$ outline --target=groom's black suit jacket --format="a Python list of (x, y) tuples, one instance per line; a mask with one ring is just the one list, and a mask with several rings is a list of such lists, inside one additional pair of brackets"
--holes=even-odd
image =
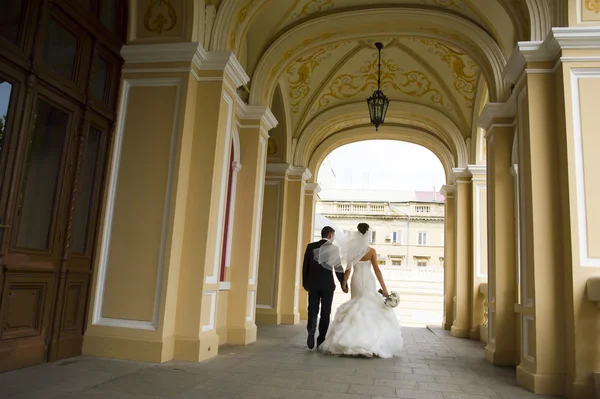
[[(314, 258), (314, 251), (322, 246), (328, 240), (322, 239), (323, 240), (309, 244), (306, 249), (303, 264), (303, 286), (305, 290), (309, 292), (314, 291), (335, 291), (335, 285), (332, 271), (321, 266)], [(336, 270), (336, 275), (341, 285), (343, 283), (344, 273)]]

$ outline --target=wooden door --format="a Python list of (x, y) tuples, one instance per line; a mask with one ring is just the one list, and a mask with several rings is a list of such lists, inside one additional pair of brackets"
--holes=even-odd
[(62, 0), (0, 0), (0, 9), (7, 10), (0, 18), (0, 207), (0, 372), (80, 354), (84, 330), (104, 178), (112, 128), (116, 115), (116, 101), (121, 61), (119, 54), (123, 36), (123, 3), (115, 0), (92, 0), (77, 2)]

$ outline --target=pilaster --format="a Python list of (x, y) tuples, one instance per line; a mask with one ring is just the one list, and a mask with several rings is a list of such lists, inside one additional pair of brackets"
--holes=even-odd
[(485, 351), (486, 359), (493, 364), (503, 366), (514, 366), (518, 364), (518, 339), (516, 318), (514, 307), (517, 302), (517, 258), (515, 244), (515, 196), (512, 172), (512, 155), (516, 124), (515, 118), (516, 109), (513, 98), (506, 103), (490, 103), (485, 107), (480, 120), (480, 127), (486, 130), (487, 149), (488, 225), (488, 341)]
[[(307, 183), (305, 187), (304, 214), (302, 240), (301, 250), (303, 251), (309, 243), (313, 242), (313, 236), (315, 212), (315, 208), (318, 197), (318, 193), (322, 190), (318, 183)], [(306, 292), (302, 289), (299, 289), (299, 296), (298, 305), (300, 316), (300, 320), (307, 320), (308, 314), (308, 297)]]
[(471, 174), (467, 169), (455, 168), (452, 174), (452, 180), (455, 186), (454, 205), (454, 239), (455, 243), (454, 260), (455, 269), (454, 280), (454, 317), (451, 332), (451, 336), (462, 338), (471, 338), (471, 320), (472, 308), (471, 304), (472, 288), (471, 280), (472, 270), (472, 207)]
[(256, 341), (257, 330), (255, 320), (257, 293), (261, 227), (263, 208), (264, 187), (266, 171), (266, 158), (268, 131), (276, 126), (277, 122), (270, 110), (266, 107), (252, 106), (239, 106), (237, 115), (236, 127), (239, 133), (240, 143), (240, 158), (244, 160), (244, 168), (239, 172), (236, 193), (235, 221), (233, 233), (233, 244), (235, 249), (232, 253), (231, 266), (231, 288), (228, 299), (226, 324), (228, 343), (241, 345), (245, 345)]
[(455, 297), (454, 285), (455, 277), (455, 202), (454, 193), (455, 195), (455, 187), (452, 185), (446, 185), (442, 187), (441, 191), (445, 199), (445, 215), (444, 238), (444, 306), (443, 321), (442, 325), (445, 330), (451, 330), (454, 319)]

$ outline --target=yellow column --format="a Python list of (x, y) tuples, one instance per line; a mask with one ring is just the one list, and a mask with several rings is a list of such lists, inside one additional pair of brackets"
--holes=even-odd
[(454, 283), (454, 319), (451, 328), (451, 336), (465, 338), (471, 337), (471, 306), (472, 286), (471, 282), (472, 268), (472, 207), (471, 174), (467, 169), (453, 169), (453, 178), (455, 185), (454, 210), (454, 238), (455, 242), (454, 261), (455, 268)]
[[(240, 81), (230, 74), (241, 69), (233, 56), (223, 57), (219, 53), (210, 65), (195, 71), (198, 78), (194, 107), (196, 113), (193, 121), (191, 141), (184, 145), (192, 150), (186, 197), (185, 227), (181, 238), (183, 251), (180, 260), (179, 290), (177, 300), (175, 354), (177, 360), (200, 361), (217, 355), (220, 342), (216, 327), (223, 324), (219, 317), (218, 308), (220, 269), (223, 244), (222, 240), (225, 227), (225, 212), (227, 204), (227, 184), (236, 104), (244, 105), (237, 96), (235, 88)], [(214, 70), (220, 59), (227, 60), (222, 70)]]
[(513, 76), (516, 83), (514, 90), (516, 98), (519, 159), (519, 203), (521, 240), (522, 296), (522, 305), (516, 307), (519, 314), (521, 327), (520, 363), (517, 369), (517, 382), (534, 393), (560, 395), (565, 391), (567, 334), (565, 312), (568, 306), (565, 302), (565, 292), (571, 291), (570, 276), (565, 275), (565, 251), (569, 251), (563, 234), (564, 218), (568, 213), (561, 207), (569, 203), (565, 193), (564, 181), (567, 171), (561, 148), (564, 143), (564, 105), (561, 70), (560, 65), (556, 63), (557, 53), (549, 54), (548, 49), (556, 48), (555, 43), (533, 44), (524, 51), (521, 43), (509, 63), (507, 76)]
[(471, 175), (471, 190), (472, 200), (471, 204), (472, 216), (471, 222), (472, 224), (471, 262), (470, 291), (470, 307), (471, 329), (469, 335), (471, 339), (479, 340), (480, 336), (481, 328), (484, 323), (484, 306), (485, 298), (481, 291), (482, 284), (486, 284), (488, 279), (487, 252), (487, 200), (486, 167), (481, 165), (469, 165), (467, 168)]
[[(225, 57), (205, 52), (198, 43), (181, 43), (170, 45), (141, 45), (125, 46), (122, 52), (125, 62), (118, 123), (112, 149), (107, 192), (98, 247), (99, 256), (95, 271), (90, 317), (84, 339), (83, 353), (89, 355), (157, 362), (170, 360), (181, 355), (179, 344), (181, 337), (189, 338), (191, 355), (181, 357), (199, 360), (200, 352), (216, 354), (216, 347), (210, 339), (204, 349), (199, 349), (200, 330), (215, 321), (191, 310), (192, 305), (208, 307), (205, 292), (211, 283), (198, 276), (215, 265), (214, 237), (218, 236), (219, 219), (222, 213), (217, 205), (223, 184), (219, 176), (225, 165), (225, 138), (228, 134), (226, 116), (233, 112), (235, 91), (225, 94), (225, 84), (234, 87), (249, 80), (233, 56)], [(192, 178), (198, 178), (203, 192), (196, 207), (212, 217), (203, 217), (199, 227), (203, 232), (197, 235), (193, 255), (183, 241), (190, 229), (189, 220), (194, 219), (188, 201), (196, 188)], [(181, 275), (190, 277), (199, 296), (182, 295)], [(176, 315), (186, 317), (190, 325), (196, 323), (183, 334)], [(187, 275), (192, 258), (196, 272), (194, 276)], [(210, 75), (211, 82), (202, 81), (201, 74)], [(232, 73), (224, 76), (225, 67)]]
[(518, 344), (514, 306), (517, 301), (517, 289), (515, 235), (514, 183), (512, 173), (512, 148), (515, 129), (515, 108), (512, 102), (499, 104), (495, 103), (488, 104), (484, 110), (480, 119), (480, 127), (486, 130), (487, 149), (488, 191), (488, 257), (489, 261), (488, 292), (488, 343), (485, 350), (486, 359), (493, 364), (504, 366), (517, 366)]
[(238, 174), (236, 183), (235, 216), (233, 227), (233, 234), (231, 260), (231, 288), (229, 294), (227, 310), (227, 333), (228, 343), (245, 345), (256, 341), (257, 330), (255, 320), (255, 311), (258, 275), (259, 250), (263, 205), (264, 184), (266, 169), (266, 154), (268, 135), (268, 131), (276, 126), (277, 122), (270, 110), (266, 107), (250, 106), (238, 107), (240, 148), (240, 161), (243, 162), (243, 167)]
[(280, 269), (282, 274), (281, 281), (281, 324), (297, 324), (300, 319), (298, 304), (301, 287), (301, 264), (303, 253), (302, 243), (303, 231), (305, 190), (306, 180), (312, 176), (308, 168), (292, 166), (289, 170), (286, 192), (284, 196), (283, 217), (284, 216), (281, 240), (282, 248), (281, 264)]
[(283, 224), (283, 214), (284, 196), (287, 190), (287, 178), (291, 165), (287, 164), (267, 164), (267, 170), (264, 190), (263, 209), (263, 215), (261, 225), (260, 248), (256, 308), (256, 324), (281, 324), (281, 283), (282, 273), (280, 268), (281, 264), (282, 248), (281, 240)]
[[(322, 188), (316, 183), (307, 183), (305, 189), (304, 211), (303, 230), (301, 251), (304, 251), (307, 245), (313, 241), (313, 234), (315, 213), (315, 206), (318, 199), (318, 194)], [(300, 320), (307, 320), (308, 316), (308, 296), (306, 291), (301, 287), (299, 291), (298, 307), (300, 315)]]
[(454, 320), (454, 300), (455, 294), (454, 290), (455, 272), (454, 254), (455, 250), (455, 240), (454, 235), (455, 215), (454, 192), (454, 186), (448, 185), (442, 186), (442, 193), (445, 199), (445, 216), (444, 239), (444, 312), (442, 325), (445, 330), (450, 330)]

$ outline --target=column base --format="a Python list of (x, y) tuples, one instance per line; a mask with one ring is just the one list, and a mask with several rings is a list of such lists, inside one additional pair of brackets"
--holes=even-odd
[(299, 324), (300, 320), (300, 315), (296, 310), (294, 313), (290, 314), (282, 314), (281, 317), (281, 324), (290, 325), (292, 325)]
[(228, 343), (238, 345), (247, 345), (256, 342), (257, 338), (257, 327), (254, 323), (252, 326), (246, 327), (231, 327), (227, 329), (228, 333)]
[(517, 383), (521, 386), (533, 393), (538, 394), (561, 396), (565, 393), (565, 374), (536, 374), (524, 369), (520, 364), (517, 368)]
[(468, 329), (463, 328), (459, 328), (453, 325), (452, 325), (450, 329), (452, 338), (453, 337), (460, 338), (470, 338), (470, 330)]
[(583, 381), (581, 382), (575, 382), (567, 387), (567, 398), (600, 398), (600, 387), (596, 388), (593, 381), (588, 383)]
[(218, 355), (219, 341), (219, 337), (214, 330), (200, 334), (200, 338), (175, 337), (175, 350), (174, 359), (193, 362), (200, 362), (214, 357)]
[(481, 336), (479, 325), (478, 327), (470, 330), (469, 334), (469, 338), (472, 340), (480, 340), (480, 336)]
[(486, 361), (496, 366), (501, 366), (512, 367), (516, 366), (515, 356), (513, 351), (505, 349), (503, 350), (499, 350), (494, 343), (490, 343), (485, 347), (484, 352)]
[(300, 320), (303, 321), (307, 321), (308, 319), (308, 310), (299, 310)]
[(489, 332), (489, 328), (486, 326), (482, 325), (481, 327), (480, 325), (480, 335), (479, 339), (483, 342), (487, 344), (488, 342)]
[(174, 356), (174, 337), (165, 338), (161, 341), (155, 341), (138, 338), (115, 337), (101, 336), (85, 335), (83, 340), (82, 355), (138, 361), (146, 362), (161, 363), (172, 360)]
[(277, 325), (281, 324), (281, 314), (276, 311), (277, 310), (271, 309), (257, 309), (255, 317), (255, 323), (258, 325)]
[(450, 331), (452, 326), (452, 322), (447, 322), (445, 318), (444, 319), (442, 322), (442, 328), (445, 330)]

